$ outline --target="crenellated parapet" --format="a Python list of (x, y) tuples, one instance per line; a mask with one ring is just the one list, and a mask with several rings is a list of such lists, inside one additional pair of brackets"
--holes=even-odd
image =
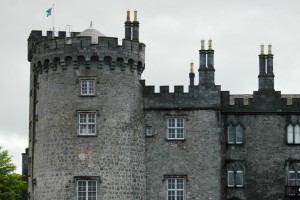
[(222, 100), (222, 112), (229, 113), (233, 113), (237, 114), (239, 113), (260, 114), (273, 113), (282, 114), (294, 112), (300, 114), (300, 95), (282, 95), (280, 91), (261, 90), (259, 91), (254, 91), (252, 95), (232, 95), (227, 91), (222, 91), (221, 96)]
[(144, 109), (154, 110), (159, 109), (191, 109), (213, 109), (217, 110), (220, 109), (221, 102), (220, 99), (220, 86), (211, 87), (199, 86), (189, 86), (189, 92), (184, 92), (184, 86), (174, 86), (174, 92), (169, 92), (169, 86), (160, 86), (160, 91), (156, 94), (154, 86), (145, 86), (145, 81), (140, 81), (144, 85), (143, 89), (144, 105)]
[(50, 70), (57, 70), (58, 68), (65, 69), (70, 66), (77, 68), (81, 67), (88, 68), (95, 67), (100, 69), (104, 67), (108, 67), (111, 69), (119, 68), (122, 70), (130, 69), (133, 73), (135, 71), (139, 74), (141, 74), (145, 67), (145, 44), (136, 41), (124, 39), (122, 41), (122, 45), (118, 45), (118, 38), (110, 37), (99, 37), (95, 38), (88, 36), (78, 36), (79, 32), (74, 32), (70, 33), (71, 37), (67, 37), (66, 32), (59, 32), (57, 36), (53, 37), (53, 31), (48, 31), (46, 36), (42, 36), (42, 31), (32, 31), (28, 40), (28, 59), (33, 65), (34, 69), (40, 73)]

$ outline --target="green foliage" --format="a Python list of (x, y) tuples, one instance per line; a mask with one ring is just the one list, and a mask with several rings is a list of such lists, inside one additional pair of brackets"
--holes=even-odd
[(14, 172), (16, 168), (11, 162), (11, 158), (9, 155), (7, 150), (2, 150), (2, 148), (0, 145), (0, 200), (17, 200), (21, 199), (22, 192), (27, 189), (27, 183), (22, 179), (22, 175), (14, 173)]

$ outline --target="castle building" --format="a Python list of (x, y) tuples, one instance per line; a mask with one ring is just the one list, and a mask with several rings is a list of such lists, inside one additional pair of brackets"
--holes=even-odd
[(256, 200), (280, 200), (300, 198), (300, 95), (284, 95), (274, 89), (273, 57), (271, 44), (265, 54), (262, 44), (259, 60), (258, 90), (249, 95), (232, 95), (227, 91), (222, 91), (220, 85), (215, 85), (214, 76), (215, 72), (213, 42), (208, 40), (208, 48), (202, 40), (199, 52), (200, 62), (198, 67), (199, 83), (194, 82), (195, 76), (193, 62), (189, 76), (190, 82), (188, 93), (183, 91), (183, 86), (175, 86), (174, 92), (169, 92), (169, 86), (160, 86), (160, 92), (156, 93), (153, 86), (146, 86), (141, 76), (145, 67), (145, 45), (139, 41), (139, 23), (135, 10), (133, 22), (130, 18), (130, 11), (125, 22), (125, 37), (119, 46), (118, 38), (108, 37), (91, 26), (81, 33), (73, 32), (69, 35), (65, 32), (59, 32), (57, 37), (50, 30), (45, 37), (41, 31), (32, 31), (28, 39), (28, 60), (30, 64), (30, 103), (29, 144), (28, 157), (28, 169), (23, 172), (28, 174), (28, 199), (33, 200), (223, 200), (231, 199)]

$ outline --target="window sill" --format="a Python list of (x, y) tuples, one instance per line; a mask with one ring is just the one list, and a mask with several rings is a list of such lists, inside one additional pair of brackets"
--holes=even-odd
[(232, 145), (241, 146), (245, 145), (245, 143), (225, 143), (229, 146), (234, 146)]
[(79, 95), (79, 97), (96, 97), (96, 95), (94, 94), (92, 95)]
[(146, 138), (150, 138), (154, 137), (154, 135), (145, 135)]
[(187, 140), (185, 138), (181, 139), (170, 139), (166, 138), (166, 141), (171, 142), (184, 142)]
[(244, 189), (244, 186), (226, 186), (227, 189)]
[(98, 137), (97, 134), (93, 135), (79, 135), (77, 134), (78, 137), (88, 137), (86, 138), (91, 137)]
[(300, 143), (286, 143), (286, 145), (291, 146), (300, 146)]

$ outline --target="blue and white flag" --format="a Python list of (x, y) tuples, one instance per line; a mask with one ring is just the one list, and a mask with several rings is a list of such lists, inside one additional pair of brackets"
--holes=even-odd
[(46, 11), (47, 17), (51, 15), (52, 13), (52, 8), (50, 8)]

